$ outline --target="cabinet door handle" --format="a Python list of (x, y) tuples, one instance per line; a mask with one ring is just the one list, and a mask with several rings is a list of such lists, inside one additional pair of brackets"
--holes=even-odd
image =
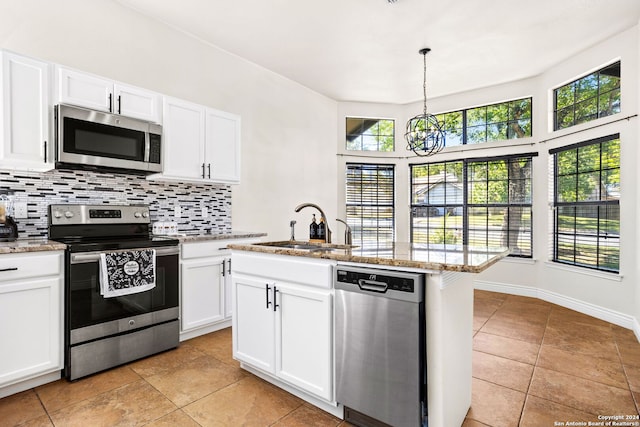
[(209, 163), (207, 167), (208, 167), (208, 177), (210, 180), (211, 176), (211, 164)]
[(118, 114), (121, 114), (121, 95), (118, 95)]
[(271, 287), (267, 284), (265, 284), (266, 298), (266, 307), (268, 310), (271, 303), (269, 300), (269, 292), (271, 289)]
[(205, 176), (205, 163), (203, 163), (202, 166), (202, 177), (204, 180)]
[(222, 271), (221, 274), (224, 278), (225, 275), (226, 267), (226, 259), (223, 259), (222, 267)]
[(47, 151), (47, 142), (45, 139), (44, 144), (44, 163), (47, 163), (48, 152)]
[(17, 271), (18, 269), (18, 267), (9, 267), (11, 268), (6, 268), (0, 269), (0, 272)]
[(233, 260), (229, 259), (227, 261), (228, 269), (228, 273), (230, 276), (231, 272), (231, 261)]
[(277, 303), (277, 293), (280, 291), (278, 291), (276, 286), (274, 284), (273, 291), (273, 306), (274, 304), (273, 311), (275, 312), (277, 311), (277, 307), (279, 307), (279, 305)]
[(109, 112), (113, 112), (113, 100), (111, 92), (109, 95), (108, 101), (109, 99)]

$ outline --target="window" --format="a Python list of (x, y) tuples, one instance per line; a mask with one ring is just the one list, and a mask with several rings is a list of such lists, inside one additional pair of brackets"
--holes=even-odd
[(532, 102), (531, 97), (515, 100), (435, 115), (445, 131), (445, 143), (447, 147), (469, 144), (474, 144), (500, 140), (505, 140), (528, 137), (532, 136), (532, 110), (531, 112)]
[(554, 238), (553, 261), (612, 272), (619, 272), (620, 214), (619, 210), (620, 190), (620, 147), (619, 134), (549, 151), (553, 155), (554, 169)]
[(439, 244), (463, 244), (463, 226), (464, 188), (463, 165), (462, 161), (417, 165), (411, 165), (412, 213), (412, 242), (416, 243)]
[(353, 244), (365, 248), (378, 248), (384, 246), (390, 246), (394, 240), (394, 166), (381, 164), (362, 164), (348, 163), (346, 167), (346, 200), (347, 222), (353, 230)]
[(512, 251), (511, 256), (532, 257), (532, 207), (531, 194), (532, 187), (531, 172), (532, 154), (490, 159), (478, 159), (418, 165), (411, 165), (412, 213), (411, 224), (412, 242), (432, 244), (463, 244), (472, 246), (509, 247)]
[(615, 114), (620, 112), (620, 76), (621, 64), (619, 60), (615, 63), (554, 90), (554, 130), (558, 130), (607, 116)]
[(503, 247), (510, 247), (512, 256), (521, 256), (530, 257), (532, 253), (532, 232), (531, 228), (532, 220), (532, 202), (531, 157), (518, 157), (512, 158), (469, 162), (467, 166), (468, 176), (468, 199), (467, 203), (468, 235), (468, 244), (474, 246)]
[(394, 120), (390, 120), (370, 118), (348, 118), (346, 120), (346, 150), (367, 151), (394, 152), (395, 129)]

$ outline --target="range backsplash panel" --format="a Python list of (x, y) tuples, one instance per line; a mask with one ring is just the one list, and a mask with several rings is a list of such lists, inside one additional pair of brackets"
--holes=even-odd
[[(141, 176), (70, 170), (55, 170), (44, 173), (0, 170), (0, 194), (10, 194), (15, 202), (27, 202), (28, 219), (16, 219), (19, 230), (19, 238), (47, 237), (48, 231), (48, 205), (53, 204), (69, 203), (74, 204), (146, 204), (150, 206), (151, 221), (177, 221), (179, 233), (231, 233), (231, 187), (227, 185), (206, 185), (147, 180)], [(180, 207), (182, 217), (176, 218), (174, 214), (176, 206)], [(206, 207), (206, 218), (201, 214)]]

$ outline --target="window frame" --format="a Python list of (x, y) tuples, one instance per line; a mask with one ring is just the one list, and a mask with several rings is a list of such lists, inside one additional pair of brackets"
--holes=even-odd
[[(621, 236), (620, 229), (620, 194), (617, 199), (601, 200), (577, 200), (578, 191), (579, 163), (578, 157), (576, 157), (576, 201), (559, 201), (559, 169), (558, 154), (576, 149), (576, 156), (580, 155), (578, 149), (585, 147), (599, 145), (599, 169), (590, 172), (599, 172), (599, 192), (603, 186), (602, 175), (603, 171), (612, 171), (612, 168), (603, 169), (602, 158), (602, 144), (617, 140), (620, 148), (620, 133), (609, 135), (549, 150), (553, 163), (553, 219), (552, 242), (552, 261), (561, 264), (619, 275), (620, 269), (620, 240)], [(597, 207), (597, 231), (595, 235), (596, 245), (595, 264), (588, 264), (577, 261), (577, 249), (579, 238), (588, 236), (584, 233), (578, 233), (577, 227), (574, 226), (573, 233), (559, 232), (560, 211), (562, 207), (577, 210), (582, 207)], [(607, 232), (601, 233), (600, 221), (602, 218), (600, 214), (601, 208), (607, 208), (614, 205), (618, 211), (618, 236), (610, 238), (617, 241), (617, 269), (602, 267), (600, 263), (601, 247), (600, 241), (610, 239)], [(565, 259), (559, 259), (560, 235), (565, 236), (573, 236), (573, 263)], [(617, 171), (621, 173), (620, 158), (620, 149), (619, 147)], [(566, 176), (571, 174), (561, 175)]]
[[(510, 108), (509, 104), (527, 100), (529, 101), (530, 117), (519, 120), (529, 120), (530, 124), (530, 133), (522, 138), (531, 138), (533, 135), (533, 96), (528, 96), (495, 103), (482, 105), (434, 114), (438, 119), (443, 121), (446, 128), (446, 116), (452, 114), (460, 114), (462, 126), (461, 131), (461, 139), (459, 144), (453, 145), (447, 145), (447, 129), (442, 129), (445, 133), (445, 148), (450, 147), (454, 147), (468, 145), (479, 145), (501, 141), (509, 141), (523, 139), (518, 137), (487, 140), (488, 128), (491, 125), (504, 124), (507, 128), (507, 136), (508, 134), (508, 125), (517, 119), (512, 120), (507, 117), (507, 121), (493, 122), (489, 122), (487, 116), (487, 112), (489, 108), (499, 106), (503, 104), (507, 104), (507, 108)], [(468, 126), (468, 121), (469, 111), (485, 108), (485, 117), (484, 124), (485, 140), (482, 142), (469, 142), (469, 129), (477, 126)]]
[[(475, 208), (528, 208), (530, 217), (529, 222), (529, 253), (511, 253), (509, 257), (528, 258), (533, 258), (533, 240), (534, 236), (533, 225), (533, 158), (538, 156), (537, 152), (514, 154), (509, 155), (462, 159), (440, 162), (409, 164), (410, 192), (410, 215), (409, 219), (410, 227), (410, 241), (415, 242), (414, 227), (414, 217), (416, 210), (420, 208), (442, 207), (446, 209), (462, 207), (462, 245), (469, 245), (471, 230), (470, 225), (469, 210)], [(530, 171), (528, 182), (530, 188), (529, 193), (530, 197), (528, 203), (518, 202), (512, 202), (507, 199), (507, 203), (470, 203), (470, 183), (470, 168), (473, 164), (514, 161), (519, 159), (528, 159)], [(417, 204), (414, 200), (414, 177), (413, 168), (422, 166), (446, 164), (454, 164), (459, 162), (462, 166), (462, 204), (449, 203), (439, 204), (431, 204), (427, 203)], [(507, 169), (507, 193), (509, 189), (508, 184), (516, 179), (509, 176), (509, 169)], [(489, 227), (485, 229), (487, 241), (489, 237)], [(491, 181), (487, 176), (487, 183)]]
[[(393, 153), (396, 149), (396, 140), (395, 136), (396, 132), (396, 120), (391, 118), (369, 117), (365, 117), (345, 116), (345, 140), (344, 149), (349, 152), (366, 153), (368, 152), (373, 153)], [(367, 134), (363, 131), (357, 134), (349, 133), (349, 128), (348, 124), (349, 120), (362, 120), (364, 122), (368, 120), (377, 122), (374, 124), (379, 126), (379, 122), (383, 121), (392, 122), (392, 129), (391, 134), (387, 135), (378, 133), (374, 134)], [(365, 147), (363, 136), (372, 136), (378, 138), (376, 148), (375, 150), (370, 150), (363, 148)], [(379, 138), (383, 137), (392, 137), (392, 146), (390, 150), (381, 150), (380, 148), (381, 144)], [(349, 148), (349, 136), (356, 136), (362, 140), (359, 144), (360, 148), (356, 149)]]
[[(617, 65), (621, 72), (621, 60), (617, 60), (606, 65), (592, 72), (583, 75), (567, 83), (554, 88), (553, 89), (553, 131), (558, 131), (582, 124), (591, 122), (600, 118), (612, 116), (621, 112), (621, 107), (619, 107), (619, 111), (606, 115), (601, 115), (600, 100), (602, 95), (613, 92), (617, 90), (619, 94), (621, 106), (621, 91), (622, 80), (620, 74), (618, 85), (616, 88), (603, 92), (601, 92), (600, 76), (602, 71)], [(558, 94), (564, 88), (571, 87), (588, 78), (595, 75), (597, 82), (596, 97), (578, 100), (577, 98), (577, 92), (574, 88), (572, 91), (573, 97), (573, 102), (565, 107), (558, 109)], [(576, 106), (594, 98), (596, 102), (596, 110), (594, 118), (576, 122)], [(558, 121), (558, 115), (559, 111), (565, 110), (570, 108), (572, 111), (572, 119), (571, 124), (560, 127)]]
[[(396, 191), (395, 187), (396, 183), (395, 174), (396, 168), (396, 164), (382, 163), (348, 162), (345, 165), (345, 201), (346, 221), (353, 230), (352, 238), (354, 245), (358, 245), (364, 249), (370, 248), (375, 249), (391, 246), (395, 240), (396, 226), (395, 219), (396, 211), (395, 207), (396, 201)], [(350, 202), (350, 195), (349, 186), (350, 182), (349, 177), (350, 170), (360, 169), (360, 174), (364, 170), (391, 171), (391, 182), (385, 183), (391, 187), (390, 203), (374, 203), (366, 205), (361, 202), (364, 200), (362, 186), (359, 192), (360, 198), (360, 203), (356, 200)], [(362, 206), (372, 207), (378, 210), (378, 214), (375, 218), (378, 225), (380, 220), (379, 213), (380, 208), (390, 208), (391, 212), (391, 228), (384, 228), (391, 236), (387, 239), (382, 239), (379, 225), (375, 229), (375, 244), (367, 244), (368, 240), (366, 235), (362, 233), (358, 234), (358, 225), (361, 231), (364, 229), (363, 221), (368, 217), (362, 216), (350, 216), (350, 207), (364, 207)], [(379, 195), (379, 191), (376, 190), (374, 194)], [(359, 225), (355, 222), (359, 219)]]

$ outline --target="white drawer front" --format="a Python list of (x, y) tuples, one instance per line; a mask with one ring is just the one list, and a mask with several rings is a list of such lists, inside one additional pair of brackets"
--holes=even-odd
[(4, 254), (0, 255), (0, 286), (4, 282), (36, 277), (59, 275), (63, 273), (63, 251), (57, 252), (20, 253), (18, 254)]
[(232, 251), (232, 271), (235, 273), (242, 273), (271, 279), (277, 281), (283, 281), (322, 288), (328, 289), (332, 288), (333, 272), (333, 267), (336, 261), (321, 259), (314, 259), (294, 256), (278, 255), (260, 254), (237, 251)]

